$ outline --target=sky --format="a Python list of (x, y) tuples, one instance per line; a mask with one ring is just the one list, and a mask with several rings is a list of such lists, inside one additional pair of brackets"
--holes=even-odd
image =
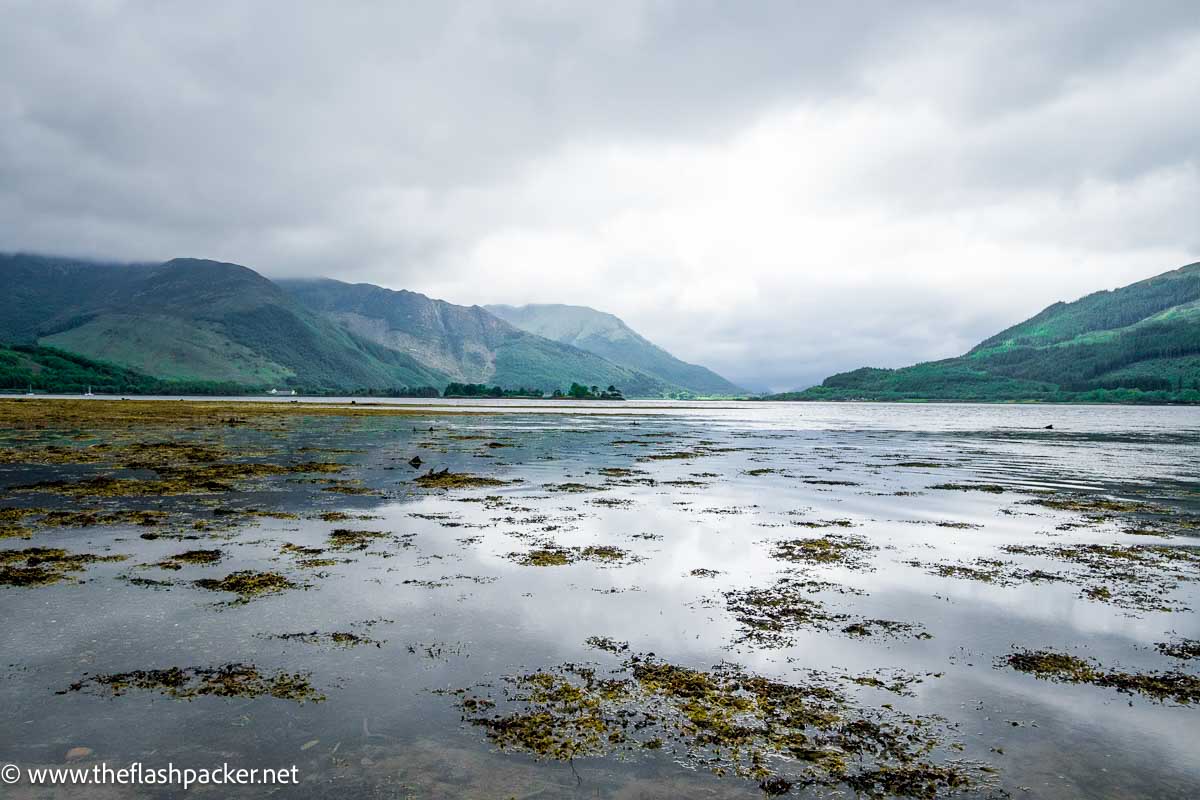
[(791, 390), (862, 365), (892, 367), (954, 355), (1053, 302), (1120, 286), (1200, 259), (1200, 4), (1183, 2), (821, 3), (605, 0), (589, 2), (72, 2), (0, 0), (0, 249), (142, 262), (189, 256), (237, 262), (271, 277), (320, 276), (408, 289), (462, 304), (556, 302), (587, 305), (616, 314), (649, 339), (752, 389)]

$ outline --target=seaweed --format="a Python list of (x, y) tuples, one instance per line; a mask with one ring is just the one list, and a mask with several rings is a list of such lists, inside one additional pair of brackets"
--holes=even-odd
[(607, 491), (606, 487), (580, 483), (576, 482), (566, 482), (557, 484), (552, 483), (544, 484), (542, 488), (547, 491), (558, 493), (577, 493)]
[(962, 491), (966, 492), (975, 491), (996, 494), (1001, 494), (1010, 490), (1010, 488), (999, 484), (977, 483), (943, 483), (926, 487), (931, 490), (939, 490)]
[(1171, 658), (1182, 660), (1200, 659), (1200, 640), (1183, 638), (1179, 638), (1168, 642), (1155, 643), (1155, 648), (1162, 654)]
[(598, 636), (590, 636), (585, 640), (585, 644), (591, 648), (601, 650), (613, 654), (620, 654), (629, 651), (629, 643), (616, 640), (610, 637)]
[(1040, 570), (1028, 570), (1020, 567), (1012, 562), (980, 557), (970, 563), (958, 562), (943, 562), (926, 564), (916, 559), (905, 561), (907, 565), (923, 569), (930, 574), (941, 577), (973, 580), (1003, 586), (1012, 586), (1023, 583), (1066, 581), (1067, 577), (1059, 573), (1053, 573)]
[(250, 570), (242, 570), (230, 574), (220, 579), (205, 578), (194, 582), (196, 586), (208, 590), (234, 593), (240, 596), (239, 602), (246, 602), (255, 598), (300, 587), (281, 574), (270, 572), (258, 572)]
[(335, 529), (330, 532), (328, 539), (331, 548), (337, 550), (365, 550), (371, 541), (380, 539), (386, 536), (384, 532), (347, 529)]
[(704, 671), (680, 666), (646, 655), (632, 655), (614, 673), (600, 674), (591, 667), (569, 664), (505, 678), (502, 698), (469, 690), (450, 691), (468, 723), (482, 729), (495, 746), (541, 758), (567, 760), (590, 755), (628, 754), (669, 748), (681, 763), (723, 775), (732, 774), (758, 782), (759, 787), (779, 794), (793, 787), (845, 788), (872, 796), (894, 795), (926, 799), (986, 783), (982, 768), (938, 756), (954, 747), (938, 718), (909, 716), (886, 707), (866, 708), (856, 704), (829, 680), (816, 675), (800, 685), (776, 681), (725, 663)]
[(100, 556), (91, 554), (72, 553), (62, 548), (33, 547), (22, 550), (0, 550), (0, 585), (27, 587), (49, 585), (62, 582), (76, 582), (70, 573), (82, 572), (91, 563), (125, 561), (129, 556), (121, 555)]
[(278, 672), (268, 675), (262, 673), (255, 666), (239, 663), (230, 663), (215, 667), (197, 667), (138, 670), (128, 672), (96, 675), (87, 675), (56, 694), (90, 690), (96, 693), (113, 697), (121, 696), (131, 690), (154, 691), (174, 698), (190, 700), (197, 697), (210, 696), (229, 698), (252, 698), (266, 696), (298, 702), (320, 702), (326, 698), (311, 685), (308, 673)]
[(786, 540), (775, 543), (772, 549), (772, 557), (790, 562), (817, 565), (835, 565), (858, 569), (865, 569), (868, 563), (865, 554), (875, 551), (877, 547), (861, 536), (829, 534), (822, 537)]
[(783, 648), (795, 644), (797, 632), (805, 629), (829, 632), (836, 630), (849, 636), (862, 637), (880, 634), (896, 637), (907, 636), (919, 639), (933, 638), (918, 624), (881, 619), (868, 619), (830, 610), (820, 601), (808, 596), (828, 588), (826, 583), (784, 575), (768, 587), (729, 590), (723, 594), (727, 608), (741, 627), (733, 644), (744, 644), (764, 648)]
[(166, 569), (179, 570), (188, 565), (199, 566), (205, 566), (219, 563), (224, 555), (220, 549), (195, 549), (182, 552), (169, 557), (159, 562), (155, 566)]
[(1180, 583), (1200, 580), (1200, 547), (1147, 544), (1129, 545), (1090, 544), (1048, 546), (1038, 545), (1007, 545), (1000, 548), (1005, 552), (1018, 555), (1043, 557), (1072, 564), (1077, 569), (1059, 576), (1082, 585), (1080, 597), (1145, 611), (1171, 611), (1180, 607), (1164, 596)]
[(1134, 673), (1105, 669), (1096, 663), (1067, 654), (1046, 650), (1026, 650), (1012, 653), (1000, 660), (999, 666), (1006, 665), (1019, 671), (1031, 674), (1040, 679), (1066, 683), (1082, 683), (1111, 688), (1125, 694), (1140, 694), (1159, 702), (1170, 699), (1185, 706), (1200, 702), (1200, 677), (1180, 672), (1164, 672)]
[(513, 552), (506, 555), (508, 559), (523, 566), (543, 567), (568, 565), (580, 561), (589, 561), (612, 564), (636, 562), (639, 558), (624, 549), (609, 545), (597, 545), (585, 547), (564, 547), (555, 545), (534, 548), (525, 552)]
[(452, 473), (447, 468), (435, 473), (431, 468), (427, 473), (414, 479), (414, 483), (423, 488), (452, 489), (490, 487), (503, 485), (508, 482), (498, 479), (466, 473)]
[(269, 637), (286, 641), (298, 641), (309, 644), (328, 644), (341, 649), (347, 649), (359, 646), (366, 646), (373, 645), (379, 649), (383, 642), (367, 636), (347, 631), (322, 632), (316, 631), (307, 632), (274, 634)]

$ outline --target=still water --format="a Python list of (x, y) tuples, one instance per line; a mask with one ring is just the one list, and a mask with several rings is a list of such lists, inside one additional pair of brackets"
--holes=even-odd
[[(237, 424), (73, 422), (0, 429), (0, 508), (97, 512), (96, 520), (30, 515), (0, 545), (10, 551), (41, 547), (125, 559), (94, 561), (47, 585), (1, 585), (0, 761), (29, 766), (86, 763), (297, 768), (301, 785), (272, 790), (286, 797), (545, 798), (762, 797), (764, 775), (787, 777), (793, 796), (854, 796), (847, 783), (796, 780), (806, 766), (768, 742), (762, 770), (714, 769), (686, 734), (648, 726), (657, 745), (583, 747), (568, 761), (502, 735), (479, 720), (529, 710), (520, 677), (540, 672), (579, 679), (571, 664), (625, 681), (645, 659), (703, 673), (729, 668), (783, 685), (830, 680), (856, 714), (900, 714), (940, 725), (935, 763), (963, 762), (981, 795), (1048, 798), (1193, 797), (1200, 795), (1200, 707), (1180, 695), (1123, 690), (1120, 681), (1055, 681), (1013, 667), (1013, 653), (1052, 651), (1081, 659), (1102, 675), (1199, 674), (1200, 659), (1182, 657), (1200, 635), (1195, 609), (1200, 603), (1200, 409), (1165, 407), (712, 403), (403, 402), (407, 415), (249, 417)], [(263, 675), (302, 675), (313, 690), (306, 698), (247, 694), (180, 696), (151, 685), (118, 686), (95, 678), (154, 670), (216, 668), (247, 664)], [(208, 445), (211, 460), (279, 465), (288, 468), (180, 489), (130, 484), (95, 492), (69, 488), (100, 476), (154, 481), (172, 468), (131, 458), (136, 446), (163, 442)], [(197, 584), (243, 571), (284, 576), (279, 591), (243, 596)], [(415, 481), (431, 469), (497, 481), (448, 489)], [(16, 785), (6, 797), (95, 796), (97, 791)], [(179, 790), (109, 786), (103, 797), (182, 796)], [(43, 454), (98, 446), (97, 458), (47, 458)], [(170, 559), (197, 548), (216, 552), (209, 564)], [(778, 616), (790, 601), (813, 613)], [(149, 523), (119, 514), (160, 511)], [(212, 786), (188, 794), (238, 795)], [(480, 712), (463, 698), (496, 702)], [(334, 530), (371, 534), (338, 541)]]

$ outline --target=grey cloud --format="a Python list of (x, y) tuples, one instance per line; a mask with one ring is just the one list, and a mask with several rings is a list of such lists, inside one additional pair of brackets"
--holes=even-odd
[[(874, 294), (807, 293), (796, 286), (812, 277), (802, 269), (781, 278), (751, 264), (719, 264), (759, 286), (757, 306), (731, 309), (717, 319), (671, 307), (649, 316), (632, 297), (640, 269), (667, 276), (682, 268), (663, 252), (588, 275), (572, 262), (552, 268), (577, 273), (583, 297), (485, 296), (513, 290), (504, 274), (480, 274), (479, 247), (507, 230), (534, 237), (603, 228), (625, 203), (636, 207), (648, 189), (595, 175), (579, 186), (570, 170), (527, 189), (530, 171), (559, 168), (563, 152), (608, 148), (719, 149), (773, 116), (801, 108), (832, 118), (851, 110), (881, 115), (877, 146), (865, 141), (828, 193), (829, 204), (869, 208), (930, 236), (946, 236), (1007, 209), (1059, 204), (1063, 210), (1039, 224), (987, 223), (989, 237), (1006, 239), (1015, 259), (1034, 243), (1073, 258), (1127, 252), (1140, 269), (1152, 251), (1173, 257), (1200, 249), (1195, 213), (1200, 207), (1200, 82), (1194, 80), (1200, 16), (1191, 2), (1008, 4), (623, 1), (610, 3), (505, 2), (354, 5), (277, 3), (9, 3), (0, 33), (0, 248), (144, 260), (192, 254), (241, 262), (275, 275), (322, 274), (419, 290), (444, 287), (459, 301), (583, 301), (629, 317), (662, 343), (747, 383), (787, 387), (865, 363), (891, 366), (960, 351), (1055, 291), (1089, 288), (1079, 274), (1022, 303), (971, 302), (970, 281), (983, 282), (1002, 258), (935, 299), (929, 279)], [(1097, 180), (1124, 195), (1165, 174), (1163, 202), (1081, 213)], [(934, 133), (895, 143), (886, 126), (898, 114), (932, 118)]]

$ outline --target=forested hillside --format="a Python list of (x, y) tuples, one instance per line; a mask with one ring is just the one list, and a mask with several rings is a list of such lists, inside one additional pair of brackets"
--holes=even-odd
[(800, 392), (777, 395), (774, 399), (879, 399), (910, 400), (929, 399), (1157, 402), (1200, 402), (1200, 266), (1198, 262), (1113, 291), (1097, 292), (1070, 303), (1055, 303), (1031, 318), (985, 340), (963, 356), (899, 369), (864, 368), (829, 377), (819, 386)]

